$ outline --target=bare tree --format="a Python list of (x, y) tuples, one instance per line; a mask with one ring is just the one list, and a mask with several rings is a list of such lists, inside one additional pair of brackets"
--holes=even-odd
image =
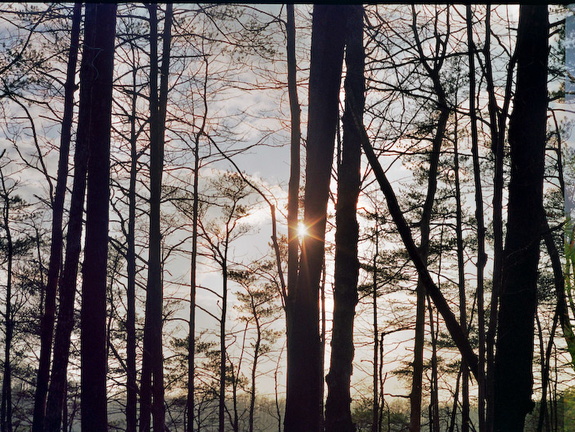
[(81, 3), (75, 3), (73, 11), (66, 79), (64, 86), (64, 108), (60, 139), (59, 157), (57, 178), (52, 207), (52, 221), (50, 259), (46, 287), (44, 313), (41, 324), (41, 344), (34, 405), (33, 432), (42, 432), (45, 414), (50, 371), (50, 365), (56, 310), (57, 287), (62, 264), (63, 244), (63, 228), (64, 202), (68, 172), (68, 161), (71, 139), (74, 107), (75, 77), (78, 56), (81, 18)]
[(341, 162), (338, 167), (338, 189), (336, 209), (336, 236), (333, 326), (332, 332), (330, 369), (326, 378), (328, 393), (326, 404), (325, 423), (326, 431), (355, 431), (351, 416), (351, 380), (354, 352), (354, 341), (353, 337), (355, 310), (358, 299), (357, 287), (359, 272), (358, 250), (359, 228), (357, 218), (357, 205), (361, 183), (360, 173), (361, 167), (361, 140), (359, 128), (356, 122), (362, 119), (365, 100), (364, 56), (363, 39), (363, 6), (352, 6), (349, 11), (345, 56), (346, 74), (344, 85), (346, 94), (345, 109), (343, 120), (343, 134)]
[[(146, 297), (146, 314), (145, 321), (140, 410), (140, 431), (148, 431), (150, 426), (148, 415), (152, 412), (154, 431), (164, 431), (165, 424), (163, 354), (162, 345), (163, 310), (163, 285), (161, 259), (161, 240), (162, 236), (160, 226), (162, 180), (164, 160), (165, 125), (168, 93), (172, 16), (172, 4), (167, 4), (164, 21), (162, 60), (159, 67), (157, 16), (158, 5), (154, 3), (147, 6), (150, 16), (150, 138), (150, 220), (148, 274)], [(158, 91), (158, 73), (160, 73), (160, 82)]]
[(87, 142), (88, 151), (86, 227), (86, 234), (83, 269), (81, 321), (81, 423), (83, 431), (108, 431), (106, 385), (107, 367), (106, 302), (108, 244), (110, 152), (111, 116), (116, 14), (117, 4), (89, 4), (86, 8), (86, 24), (81, 74), (80, 109), (84, 106), (90, 107), (86, 133), (83, 137)]
[(327, 204), (338, 114), (338, 104), (345, 39), (345, 31), (348, 8), (344, 6), (318, 6), (314, 7), (312, 27), (311, 67), (310, 72), (308, 134), (306, 169), (306, 185), (304, 199), (304, 222), (309, 233), (303, 240), (297, 283), (289, 292), (286, 306), (287, 318), (288, 369), (286, 410), (284, 423), (286, 432), (319, 431), (321, 426), (322, 389), (323, 385), (321, 365), (321, 347), (319, 335), (319, 289), (324, 257), (324, 246)]
[(494, 370), (494, 431), (523, 431), (525, 416), (534, 408), (531, 399), (533, 380), (532, 369), (534, 334), (534, 318), (537, 306), (537, 278), (540, 243), (544, 224), (543, 201), (543, 185), (547, 113), (548, 9), (547, 5), (535, 6), (521, 6), (516, 48), (517, 66), (517, 82), (509, 129), (509, 139), (511, 150), (511, 178), (509, 186), (508, 215), (504, 255)]

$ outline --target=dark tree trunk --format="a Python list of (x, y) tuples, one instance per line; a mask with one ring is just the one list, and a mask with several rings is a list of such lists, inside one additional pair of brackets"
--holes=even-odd
[[(159, 66), (157, 16), (158, 7), (156, 3), (148, 5), (150, 16), (150, 181), (150, 219), (148, 275), (146, 298), (146, 308), (141, 393), (141, 410), (140, 431), (149, 431), (150, 424), (149, 415), (152, 414), (154, 431), (164, 431), (165, 425), (163, 356), (162, 345), (163, 309), (163, 296), (161, 256), (161, 190), (163, 173), (165, 129), (171, 37), (172, 5), (167, 4), (165, 15), (161, 66)], [(161, 76), (158, 92), (158, 71)]]
[(126, 260), (127, 275), (126, 304), (126, 365), (127, 383), (126, 406), (126, 432), (137, 432), (137, 395), (138, 391), (137, 380), (136, 351), (136, 253), (135, 245), (136, 225), (136, 186), (138, 167), (136, 118), (138, 97), (136, 89), (137, 83), (136, 72), (135, 68), (132, 72), (133, 82), (133, 89), (130, 124), (130, 171), (128, 195), (128, 226), (126, 238), (127, 245)]
[(430, 425), (430, 432), (440, 432), (439, 405), (438, 374), (438, 364), (437, 347), (439, 332), (438, 326), (435, 323), (433, 311), (429, 297), (426, 297), (429, 317), (429, 321), (431, 341), (431, 366), (430, 389), (429, 421)]
[(10, 219), (11, 205), (11, 199), (9, 188), (7, 188), (4, 174), (0, 170), (0, 182), (2, 189), (0, 193), (4, 202), (2, 213), (2, 222), (3, 228), (6, 234), (5, 244), (7, 265), (6, 270), (6, 297), (3, 314), (5, 322), (4, 325), (4, 350), (2, 380), (2, 388), (0, 408), (0, 432), (12, 432), (12, 361), (11, 354), (14, 326), (14, 319), (12, 305), (13, 271), (14, 257), (14, 241), (12, 237), (12, 231)]
[(534, 6), (521, 6), (517, 39), (517, 82), (512, 114), (510, 119), (509, 140), (511, 151), (511, 177), (509, 189), (507, 230), (504, 257), (494, 372), (494, 430), (510, 432), (523, 430), (525, 417), (534, 407), (531, 399), (533, 380), (532, 369), (534, 334), (534, 320), (537, 304), (537, 277), (540, 243), (544, 221), (543, 208), (543, 182), (546, 133), (547, 94), (548, 25), (548, 11), (546, 5)]
[(42, 432), (44, 423), (50, 371), (50, 365), (56, 310), (56, 301), (58, 281), (62, 264), (63, 238), (62, 226), (63, 222), (64, 202), (68, 172), (68, 161), (73, 119), (76, 65), (77, 65), (81, 17), (81, 3), (75, 3), (73, 11), (66, 80), (64, 87), (64, 109), (61, 132), (57, 178), (55, 192), (53, 199), (50, 256), (47, 282), (45, 290), (45, 302), (40, 331), (40, 353), (36, 384), (32, 432)]
[(224, 257), (221, 265), (222, 273), (222, 304), (220, 322), (220, 332), (219, 336), (220, 352), (219, 377), (218, 424), (218, 432), (225, 432), (225, 404), (226, 382), (226, 360), (227, 362), (226, 337), (227, 307), (228, 301), (228, 274), (227, 259), (229, 243), (229, 232), (228, 225), (226, 225), (226, 230), (227, 234), (224, 244)]
[(288, 190), (288, 264), (287, 279), (289, 288), (294, 287), (297, 279), (298, 263), (299, 241), (297, 233), (298, 221), (299, 192), (300, 182), (300, 142), (301, 138), (300, 109), (297, 90), (297, 70), (295, 48), (296, 34), (294, 12), (294, 4), (287, 4), (287, 21), (286, 25), (287, 41), (288, 92), (289, 96), (291, 120), (290, 153), (290, 174)]
[(493, 215), (492, 219), (493, 233), (493, 278), (488, 328), (486, 334), (486, 376), (485, 380), (486, 398), (486, 418), (485, 423), (487, 430), (492, 430), (493, 426), (494, 406), (494, 373), (493, 368), (495, 352), (495, 338), (497, 330), (497, 323), (499, 303), (499, 299), (502, 283), (503, 239), (503, 200), (504, 178), (504, 159), (505, 153), (504, 149), (506, 125), (511, 102), (511, 96), (514, 70), (516, 61), (516, 56), (511, 57), (507, 72), (507, 78), (503, 105), (500, 109), (497, 103), (497, 95), (493, 78), (490, 49), (491, 28), (490, 24), (491, 18), (490, 8), (488, 8), (485, 23), (487, 30), (485, 34), (485, 45), (483, 50), (485, 57), (485, 78), (489, 101), (488, 106), (489, 113), (492, 145), (495, 161), (493, 180), (493, 197), (492, 201)]
[(91, 86), (95, 78), (94, 71), (91, 65), (95, 55), (94, 43), (96, 22), (93, 8), (90, 8), (90, 25), (87, 12), (85, 38), (80, 75), (80, 100), (78, 127), (74, 158), (74, 181), (71, 197), (64, 267), (59, 284), (60, 300), (57, 325), (55, 335), (54, 350), (44, 429), (48, 432), (59, 432), (62, 421), (62, 414), (66, 402), (67, 370), (70, 347), (70, 339), (74, 326), (74, 308), (79, 258), (81, 250), (81, 244), (84, 202), (86, 186), (86, 175), (88, 167), (89, 141), (91, 134), (91, 124), (92, 112), (95, 106), (92, 102), (93, 96)]
[[(428, 183), (426, 197), (423, 206), (420, 228), (421, 241), (419, 248), (419, 253), (425, 265), (428, 265), (431, 218), (437, 189), (437, 176), (441, 147), (444, 138), (450, 111), (447, 105), (447, 98), (439, 74), (444, 61), (433, 62), (433, 68), (426, 59), (419, 36), (419, 29), (417, 25), (417, 15), (413, 6), (413, 31), (422, 64), (432, 81), (434, 91), (437, 97), (437, 108), (439, 115), (437, 122), (437, 128), (432, 143), (432, 148), (429, 157)], [(413, 374), (410, 398), (410, 418), (409, 431), (418, 432), (421, 428), (421, 416), (424, 356), (425, 328), (425, 309), (426, 291), (423, 278), (419, 276), (416, 289), (416, 315), (414, 349)], [(436, 15), (435, 20), (440, 19)], [(438, 52), (438, 56), (443, 54)]]
[[(462, 206), (462, 200), (460, 182), (460, 170), (459, 165), (458, 138), (457, 129), (454, 141), (454, 174), (456, 209), (456, 224), (455, 228), (456, 232), (459, 303), (460, 314), (459, 315), (460, 324), (464, 332), (468, 335), (467, 324), (467, 302), (465, 276), (464, 244), (463, 235)], [(470, 415), (469, 394), (469, 371), (464, 361), (462, 361), (461, 370), (461, 393), (462, 397), (461, 412), (461, 432), (469, 432)], [(472, 139), (477, 138), (476, 131), (472, 122)], [(483, 376), (482, 371), (483, 363), (479, 362), (479, 377)], [(484, 254), (483, 249), (480, 244), (479, 249), (480, 258)], [(482, 276), (482, 269), (478, 268), (478, 282), (480, 274)], [(482, 218), (478, 223), (478, 227), (482, 227)], [(474, 107), (474, 103), (470, 103), (470, 107)], [(478, 305), (478, 315), (481, 313)], [(483, 307), (483, 302), (478, 301)]]
[(106, 382), (107, 368), (106, 303), (109, 206), (110, 148), (111, 117), (116, 9), (117, 4), (86, 4), (86, 25), (81, 76), (80, 105), (89, 103), (92, 107), (88, 125), (89, 131), (86, 137), (89, 154), (88, 163), (86, 204), (86, 233), (83, 269), (81, 324), (81, 424), (83, 432), (103, 432), (108, 430)]
[(304, 200), (304, 220), (309, 234), (303, 241), (297, 282), (288, 294), (287, 311), (288, 363), (285, 432), (319, 432), (321, 421), (321, 396), (323, 384), (321, 365), (321, 351), (319, 331), (319, 287), (323, 263), (327, 205), (335, 137), (338, 119), (338, 107), (345, 37), (344, 30), (349, 7), (319, 5), (314, 7), (312, 34), (306, 176), (306, 186)]
[(360, 188), (361, 146), (359, 129), (355, 119), (362, 119), (365, 95), (363, 32), (363, 7), (359, 5), (351, 6), (348, 14), (346, 47), (345, 110), (343, 118), (343, 138), (341, 163), (338, 169), (338, 187), (336, 211), (336, 236), (334, 299), (333, 324), (331, 346), (330, 371), (326, 378), (328, 393), (326, 404), (325, 429), (329, 432), (354, 432), (355, 426), (351, 417), (351, 399), (350, 388), (354, 353), (353, 336), (355, 309), (358, 299), (357, 286), (359, 270), (358, 249), (359, 229), (357, 219), (357, 205)]
[[(187, 432), (193, 432), (195, 419), (195, 405), (194, 401), (195, 395), (195, 335), (197, 280), (198, 233), (199, 205), (199, 181), (200, 159), (199, 153), (200, 145), (200, 139), (204, 131), (207, 113), (207, 102), (205, 102), (205, 109), (202, 126), (195, 138), (194, 153), (193, 197), (192, 212), (192, 238), (191, 253), (190, 276), (190, 306), (188, 336), (188, 362), (187, 401), (186, 405), (187, 413)], [(204, 102), (206, 99), (206, 84), (204, 84)]]
[[(466, 5), (467, 34), (469, 57), (469, 82), (470, 100), (469, 104), (471, 123), (471, 136), (474, 183), (475, 189), (475, 213), (477, 225), (477, 283), (476, 294), (479, 353), (478, 378), (478, 403), (479, 431), (484, 432), (486, 428), (485, 423), (486, 371), (486, 344), (485, 321), (484, 290), (484, 271), (487, 259), (485, 248), (485, 237), (486, 231), (484, 217), (484, 203), (482, 190), (477, 123), (477, 117), (475, 100), (476, 96), (475, 63), (475, 46), (473, 40), (473, 16), (471, 6)], [(458, 234), (458, 264), (460, 268), (460, 273), (464, 269), (460, 250), (464, 247), (460, 242), (460, 228)], [(458, 155), (456, 150), (455, 160), (457, 165), (456, 170), (456, 180), (459, 185)], [(460, 286), (465, 283), (464, 276), (460, 274)], [(458, 226), (461, 226), (461, 216), (458, 210)], [(496, 126), (496, 116), (493, 115), (492, 123)], [(461, 202), (459, 190), (456, 194)], [(460, 304), (465, 299), (461, 298)]]
[(372, 300), (373, 314), (372, 318), (374, 351), (373, 349), (373, 370), (372, 384), (373, 388), (372, 415), (372, 419), (371, 432), (379, 432), (379, 419), (380, 406), (379, 383), (379, 341), (378, 308), (378, 301), (377, 303), (378, 292), (377, 261), (379, 253), (379, 222), (377, 210), (374, 215), (375, 220), (374, 239), (374, 245), (375, 247), (372, 264), (373, 268), (372, 291)]
[[(194, 403), (195, 393), (195, 338), (196, 328), (195, 324), (196, 308), (197, 280), (198, 233), (199, 213), (199, 195), (200, 163), (200, 141), (205, 134), (205, 129), (208, 117), (208, 103), (207, 99), (208, 95), (208, 80), (205, 78), (203, 88), (203, 97), (204, 111), (200, 128), (198, 132), (195, 136), (194, 149), (193, 199), (192, 210), (192, 239), (191, 252), (190, 275), (190, 308), (188, 334), (188, 357), (187, 408), (187, 432), (193, 432), (195, 419), (195, 407)], [(208, 60), (204, 58), (205, 64), (205, 71), (206, 77), (208, 76), (209, 64)]]

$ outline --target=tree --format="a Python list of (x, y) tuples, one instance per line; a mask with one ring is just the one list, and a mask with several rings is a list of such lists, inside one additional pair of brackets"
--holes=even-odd
[(287, 319), (287, 383), (286, 410), (284, 424), (286, 432), (309, 431), (319, 431), (321, 424), (322, 387), (321, 350), (319, 335), (319, 288), (324, 256), (324, 245), (326, 222), (326, 213), (338, 115), (338, 104), (345, 39), (345, 32), (348, 10), (345, 6), (318, 6), (314, 7), (312, 27), (312, 40), (310, 74), (308, 134), (306, 169), (306, 184), (304, 198), (304, 223), (309, 233), (303, 240), (297, 282), (288, 294), (286, 307)]
[[(5, 308), (3, 313), (5, 325), (4, 330), (5, 335), (4, 346), (1, 402), (0, 409), (0, 430), (3, 432), (12, 432), (12, 414), (13, 410), (12, 389), (12, 363), (11, 354), (14, 332), (14, 315), (12, 306), (13, 286), (13, 272), (15, 253), (15, 242), (13, 238), (12, 217), (12, 208), (21, 200), (17, 197), (13, 196), (14, 188), (9, 186), (4, 174), (5, 163), (0, 166), (0, 196), (2, 200), (2, 218), (1, 225), (5, 233), (5, 243), (7, 267), (6, 270), (6, 285)], [(0, 156), (5, 156), (5, 150)]]
[[(276, 302), (280, 291), (267, 281), (261, 281), (258, 273), (261, 271), (266, 272), (275, 265), (272, 260), (262, 263), (254, 263), (254, 268), (230, 272), (230, 277), (244, 289), (235, 293), (239, 302), (235, 307), (240, 314), (239, 320), (245, 323), (244, 334), (244, 340), (248, 338), (250, 349), (247, 354), (251, 356), (251, 364), (249, 368), (249, 385), (248, 394), (249, 398), (248, 421), (248, 431), (253, 432), (255, 425), (255, 416), (257, 391), (257, 379), (259, 375), (260, 362), (271, 353), (272, 346), (276, 341), (280, 333), (270, 327), (276, 319), (279, 309)], [(247, 337), (249, 332), (251, 336)]]
[[(420, 222), (420, 237), (419, 254), (427, 267), (430, 247), (430, 228), (437, 186), (438, 165), (450, 111), (445, 90), (440, 75), (441, 70), (444, 64), (449, 32), (445, 37), (444, 41), (436, 32), (436, 51), (434, 55), (436, 59), (432, 62), (428, 62), (420, 39), (415, 6), (412, 6), (413, 23), (412, 28), (418, 54), (425, 70), (432, 82), (432, 87), (437, 98), (436, 107), (439, 115), (436, 121), (436, 130), (432, 140), (432, 148), (429, 156), (428, 185)], [(417, 283), (416, 320), (412, 386), (410, 396), (411, 409), (410, 414), (410, 432), (418, 432), (421, 427), (421, 412), (422, 396), (424, 340), (425, 336), (425, 309), (426, 293), (423, 279), (420, 275)], [(439, 13), (436, 9), (434, 20), (436, 26), (439, 19)]]
[(71, 140), (74, 108), (75, 78), (79, 46), (81, 15), (81, 3), (76, 3), (73, 10), (71, 36), (66, 78), (64, 86), (64, 110), (61, 131), (57, 180), (53, 200), (51, 242), (50, 258), (46, 288), (44, 312), (41, 325), (41, 344), (34, 405), (33, 432), (42, 432), (45, 414), (50, 370), (50, 364), (55, 320), (57, 289), (62, 263), (64, 202), (68, 172), (68, 159)]
[(107, 368), (106, 302), (108, 245), (110, 149), (112, 95), (116, 14), (117, 4), (91, 4), (86, 6), (86, 23), (81, 72), (80, 109), (89, 109), (89, 114), (86, 119), (85, 135), (81, 138), (86, 139), (89, 156), (88, 160), (87, 181), (86, 233), (83, 269), (81, 323), (81, 405), (82, 431), (108, 431), (106, 386)]
[(219, 208), (220, 217), (212, 220), (208, 223), (200, 222), (200, 230), (208, 248), (209, 253), (221, 271), (222, 279), (222, 294), (218, 296), (221, 301), (221, 311), (219, 319), (219, 354), (220, 352), (218, 403), (218, 431), (223, 432), (225, 428), (225, 401), (227, 370), (226, 365), (228, 361), (227, 357), (226, 326), (228, 316), (230, 248), (233, 241), (248, 231), (249, 227), (241, 222), (249, 214), (246, 199), (250, 194), (244, 179), (237, 173), (227, 172), (212, 181), (213, 191), (213, 197), (218, 200), (213, 204)]
[(350, 390), (354, 351), (353, 337), (355, 310), (358, 299), (357, 287), (359, 272), (358, 247), (359, 229), (357, 218), (357, 205), (361, 182), (360, 175), (361, 147), (359, 127), (356, 121), (362, 121), (365, 98), (363, 36), (363, 6), (352, 6), (349, 11), (345, 58), (346, 66), (346, 76), (344, 85), (346, 94), (345, 109), (343, 119), (343, 134), (341, 163), (338, 167), (338, 189), (336, 211), (336, 236), (333, 326), (332, 333), (330, 370), (326, 378), (328, 393), (326, 404), (325, 423), (327, 431), (355, 431), (351, 415), (351, 397)]
[[(140, 431), (149, 431), (149, 412), (152, 412), (154, 431), (164, 431), (165, 416), (162, 339), (163, 316), (163, 284), (161, 260), (161, 236), (160, 221), (162, 182), (164, 155), (165, 129), (168, 91), (172, 17), (172, 4), (167, 4), (164, 23), (162, 58), (161, 66), (158, 65), (158, 55), (157, 4), (149, 4), (148, 9), (150, 16), (150, 96), (149, 100), (150, 112), (150, 220), (148, 274), (146, 297), (146, 310), (140, 410)], [(158, 92), (158, 71), (160, 75), (160, 84)]]
[(520, 11), (516, 50), (517, 64), (517, 82), (509, 129), (509, 141), (511, 149), (511, 178), (509, 187), (508, 215), (502, 275), (502, 287), (498, 317), (496, 352), (494, 368), (495, 391), (494, 398), (494, 431), (523, 431), (525, 417), (533, 408), (531, 397), (533, 381), (532, 369), (534, 334), (534, 320), (537, 304), (537, 277), (540, 243), (544, 223), (543, 212), (543, 181), (546, 137), (547, 101), (548, 18), (548, 6), (521, 6)]
[[(478, 357), (479, 364), (478, 389), (478, 404), (479, 430), (485, 430), (485, 424), (486, 368), (486, 348), (484, 290), (484, 275), (487, 258), (485, 251), (485, 241), (486, 231), (484, 217), (484, 202), (481, 181), (481, 173), (479, 161), (479, 144), (477, 124), (476, 101), (475, 59), (474, 52), (472, 13), (471, 7), (469, 4), (466, 8), (467, 37), (469, 56), (469, 79), (470, 101), (469, 106), (471, 121), (471, 130), (473, 169), (474, 180), (477, 229), (478, 256), (477, 263), (477, 284), (476, 291), (477, 305), (479, 350)], [(459, 158), (456, 151), (455, 160), (458, 168)], [(459, 185), (459, 170), (457, 169), (456, 180)], [(467, 377), (462, 372), (464, 383)], [(462, 256), (458, 250), (458, 259)], [(460, 319), (465, 317), (462, 312)], [(460, 279), (460, 285), (465, 281)], [(460, 239), (458, 230), (458, 244)], [(465, 288), (460, 286), (463, 292)], [(496, 120), (494, 115), (492, 121)]]

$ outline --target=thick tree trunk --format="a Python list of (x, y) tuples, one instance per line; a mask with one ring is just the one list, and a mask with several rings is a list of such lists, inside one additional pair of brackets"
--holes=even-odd
[(532, 367), (534, 335), (534, 320), (537, 304), (537, 277), (540, 243), (544, 221), (543, 206), (543, 182), (546, 133), (547, 96), (548, 22), (547, 5), (537, 6), (521, 6), (517, 39), (517, 81), (512, 115), (510, 119), (509, 139), (511, 150), (511, 177), (509, 189), (507, 230), (504, 257), (494, 372), (494, 430), (510, 432), (523, 430), (525, 417), (534, 407), (531, 399), (533, 380)]
[(359, 229), (357, 219), (357, 205), (360, 188), (361, 148), (359, 129), (354, 119), (362, 119), (365, 95), (363, 32), (363, 8), (360, 4), (350, 7), (347, 24), (345, 92), (354, 95), (346, 98), (343, 126), (342, 160), (338, 170), (338, 187), (336, 211), (336, 236), (334, 299), (333, 324), (331, 346), (330, 371), (326, 378), (328, 393), (326, 405), (325, 430), (329, 432), (354, 432), (355, 426), (351, 417), (351, 398), (350, 389), (354, 351), (353, 336), (355, 309), (358, 299), (357, 286), (359, 270), (358, 249)]
[(327, 206), (335, 136), (338, 118), (338, 107), (344, 46), (345, 42), (344, 30), (349, 7), (316, 5), (314, 9), (312, 28), (311, 66), (310, 73), (308, 134), (306, 176), (306, 186), (304, 200), (304, 220), (309, 234), (303, 241), (297, 284), (289, 291), (287, 306), (288, 365), (285, 432), (316, 432), (320, 430), (321, 418), (321, 392), (323, 384), (321, 366), (321, 352), (319, 330), (319, 288), (324, 256), (324, 246)]
[(76, 68), (78, 56), (81, 18), (81, 3), (75, 3), (73, 10), (66, 80), (64, 87), (64, 108), (60, 141), (58, 168), (56, 186), (52, 206), (52, 217), (50, 256), (45, 294), (44, 312), (42, 318), (40, 332), (40, 353), (36, 384), (32, 430), (34, 432), (42, 432), (44, 423), (47, 395), (49, 382), (50, 368), (56, 311), (56, 301), (58, 281), (62, 264), (64, 200), (68, 175), (68, 161), (73, 119)]
[(86, 9), (86, 32), (82, 66), (80, 104), (90, 103), (92, 108), (89, 123), (89, 133), (87, 137), (89, 155), (86, 203), (86, 234), (83, 269), (81, 324), (81, 424), (83, 432), (103, 432), (108, 430), (107, 417), (107, 391), (106, 386), (107, 364), (106, 309), (107, 266), (109, 206), (110, 146), (113, 71), (116, 12), (117, 4), (87, 4)]
[(503, 200), (504, 178), (504, 159), (505, 153), (504, 148), (506, 127), (511, 100), (513, 77), (516, 60), (516, 55), (511, 58), (507, 70), (507, 78), (503, 105), (500, 109), (497, 103), (497, 95), (493, 78), (490, 46), (491, 30), (491, 17), (490, 8), (488, 7), (485, 22), (487, 30), (485, 34), (485, 43), (483, 50), (485, 57), (485, 73), (486, 87), (488, 94), (488, 107), (489, 113), (492, 145), (495, 161), (493, 180), (493, 197), (492, 201), (493, 215), (492, 219), (493, 233), (493, 278), (488, 328), (485, 336), (486, 340), (486, 375), (485, 380), (486, 412), (485, 426), (488, 431), (493, 429), (494, 403), (494, 372), (493, 368), (495, 352), (495, 336), (496, 338), (499, 301), (502, 279), (503, 243)]
[[(91, 134), (91, 124), (92, 112), (95, 106), (92, 102), (93, 94), (91, 88), (94, 78), (94, 71), (91, 65), (95, 55), (94, 43), (95, 33), (95, 11), (91, 9), (89, 27), (87, 10), (84, 48), (80, 76), (80, 101), (78, 127), (74, 158), (74, 179), (71, 197), (64, 267), (59, 284), (60, 300), (57, 325), (55, 335), (54, 350), (44, 429), (48, 432), (59, 432), (62, 419), (62, 415), (66, 402), (67, 370), (70, 347), (70, 339), (74, 326), (74, 308), (79, 258), (81, 250), (81, 244), (84, 202), (86, 186), (86, 175), (88, 167), (89, 141)], [(89, 37), (88, 31), (92, 32)]]
[[(158, 4), (148, 4), (150, 19), (150, 160), (150, 218), (148, 274), (146, 297), (146, 307), (143, 362), (142, 369), (140, 431), (149, 431), (151, 412), (154, 431), (163, 431), (165, 426), (163, 351), (162, 335), (163, 321), (163, 296), (161, 256), (161, 192), (164, 158), (164, 144), (171, 38), (172, 4), (166, 5), (164, 24), (161, 67), (159, 66), (157, 16)], [(160, 83), (158, 91), (158, 72), (160, 72)]]

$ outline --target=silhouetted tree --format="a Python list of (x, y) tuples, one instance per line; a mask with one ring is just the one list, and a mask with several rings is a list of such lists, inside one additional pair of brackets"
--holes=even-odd
[(117, 4), (87, 4), (86, 9), (86, 19), (84, 45), (81, 70), (80, 109), (89, 108), (85, 133), (81, 138), (86, 140), (89, 154), (87, 176), (86, 236), (84, 252), (81, 319), (81, 425), (83, 431), (107, 431), (107, 390), (106, 386), (107, 368), (106, 300), (108, 245), (110, 150), (112, 95), (116, 14)]
[(516, 50), (517, 64), (517, 82), (509, 128), (509, 140), (511, 151), (511, 177), (509, 188), (507, 229), (502, 272), (502, 287), (498, 317), (496, 352), (494, 368), (494, 431), (523, 431), (525, 417), (533, 408), (532, 396), (533, 376), (532, 368), (534, 336), (534, 318), (537, 306), (537, 280), (540, 244), (544, 225), (543, 200), (543, 183), (546, 139), (548, 38), (549, 29), (547, 5), (521, 6), (520, 11)]
[(351, 380), (354, 352), (354, 328), (355, 308), (358, 301), (357, 287), (359, 272), (358, 250), (359, 228), (357, 218), (357, 206), (361, 183), (360, 173), (361, 167), (361, 147), (360, 126), (357, 122), (362, 122), (365, 97), (363, 30), (363, 7), (357, 5), (350, 8), (348, 15), (345, 58), (346, 68), (346, 75), (344, 84), (346, 96), (343, 120), (343, 133), (341, 162), (338, 167), (338, 187), (336, 211), (334, 302), (330, 368), (326, 380), (328, 388), (325, 417), (325, 431), (343, 431), (353, 432), (355, 428), (351, 416)]

